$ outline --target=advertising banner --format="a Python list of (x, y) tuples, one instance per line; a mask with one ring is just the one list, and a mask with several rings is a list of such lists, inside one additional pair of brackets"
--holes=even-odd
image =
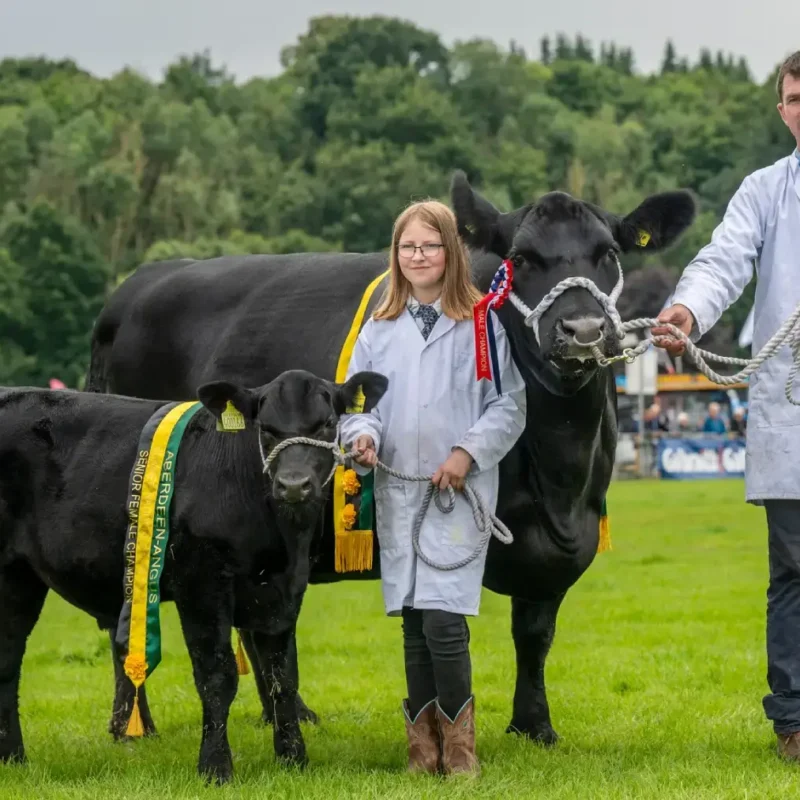
[(657, 450), (658, 468), (661, 478), (673, 479), (743, 478), (745, 470), (745, 440), (707, 437), (699, 437), (690, 439), (664, 438), (659, 441)]

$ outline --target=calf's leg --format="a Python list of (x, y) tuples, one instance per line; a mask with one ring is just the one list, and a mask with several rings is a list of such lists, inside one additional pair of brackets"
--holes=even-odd
[(266, 683), (270, 687), (271, 701), (273, 708), (273, 738), (276, 757), (285, 763), (304, 766), (308, 763), (305, 745), (299, 723), (297, 685), (296, 676), (291, 667), (289, 655), (293, 628), (282, 633), (274, 634), (257, 633), (261, 663)]
[(218, 783), (225, 783), (233, 777), (232, 756), (227, 734), (229, 711), (236, 694), (238, 679), (235, 657), (231, 643), (233, 598), (229, 583), (220, 576), (210, 575), (199, 570), (189, 569), (192, 574), (185, 576), (175, 597), (184, 637), (192, 664), (194, 680), (202, 705), (202, 737), (197, 771), (203, 776)]
[[(259, 633), (241, 631), (242, 637), (247, 654), (253, 666), (254, 676), (262, 706), (262, 722), (269, 725), (273, 724), (273, 712), (274, 708), (271, 696), (271, 687), (265, 677), (263, 671), (260, 667), (259, 649), (265, 645), (261, 642)], [(299, 676), (298, 659), (296, 643), (296, 628), (291, 631), (288, 655), (288, 669), (292, 674), (295, 685), (299, 688)], [(300, 721), (315, 724), (319, 721), (318, 715), (305, 704), (298, 691), (297, 696), (297, 714)]]
[(28, 637), (37, 622), (48, 590), (26, 563), (8, 564), (0, 570), (0, 762), (25, 761), (25, 754), (19, 718), (19, 700), (18, 693), (22, 662)]
[(513, 717), (506, 731), (525, 735), (542, 744), (553, 745), (559, 738), (551, 724), (550, 713), (545, 688), (545, 662), (554, 638), (557, 615), (564, 593), (554, 598), (542, 601), (532, 602), (512, 597), (512, 633), (516, 651), (517, 678), (513, 706)]
[[(124, 671), (125, 652), (115, 641), (115, 628), (109, 631), (111, 643), (111, 649), (115, 680), (115, 690), (111, 717), (108, 729), (115, 741), (123, 741), (128, 739), (126, 732), (129, 719), (132, 711), (135, 694), (135, 687)], [(139, 707), (145, 736), (155, 735), (156, 729), (148, 704), (146, 690), (144, 685), (139, 688)]]

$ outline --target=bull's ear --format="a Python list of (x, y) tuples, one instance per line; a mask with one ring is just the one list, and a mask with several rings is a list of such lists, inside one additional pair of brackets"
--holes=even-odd
[(256, 392), (226, 381), (215, 381), (200, 386), (197, 393), (199, 401), (219, 420), (229, 403), (248, 421), (253, 421), (256, 417), (258, 409), (258, 396)]
[(650, 252), (662, 250), (675, 242), (693, 223), (696, 213), (696, 203), (691, 193), (684, 190), (656, 194), (647, 198), (633, 211), (623, 218), (612, 217), (612, 228), (615, 238), (624, 252), (639, 249)]
[(469, 183), (466, 174), (459, 170), (454, 173), (451, 183), (451, 202), (457, 222), (459, 234), (466, 244), (473, 248), (492, 252), (503, 258), (507, 256), (511, 246), (515, 232), (530, 207), (525, 207), (510, 213), (502, 213), (490, 202), (474, 190)]
[(338, 416), (346, 413), (368, 413), (379, 401), (387, 390), (389, 381), (384, 375), (369, 371), (363, 371), (355, 374), (345, 383), (337, 386), (334, 395), (334, 409)]

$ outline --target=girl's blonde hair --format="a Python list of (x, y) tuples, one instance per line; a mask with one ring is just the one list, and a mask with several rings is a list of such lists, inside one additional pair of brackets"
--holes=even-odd
[(390, 278), (388, 287), (372, 316), (378, 320), (390, 320), (398, 318), (404, 310), (411, 291), (410, 284), (401, 272), (398, 257), (398, 244), (406, 228), (413, 219), (439, 232), (445, 251), (445, 263), (441, 300), (443, 314), (457, 321), (472, 319), (473, 307), (483, 296), (472, 280), (470, 264), (466, 249), (458, 233), (456, 218), (450, 208), (438, 201), (426, 200), (411, 204), (397, 218), (393, 227), (390, 255)]

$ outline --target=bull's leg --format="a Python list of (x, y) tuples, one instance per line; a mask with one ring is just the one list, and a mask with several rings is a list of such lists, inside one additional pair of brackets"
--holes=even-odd
[(297, 687), (296, 676), (292, 669), (289, 655), (291, 649), (292, 629), (280, 634), (258, 634), (259, 653), (266, 683), (270, 688), (270, 700), (273, 707), (273, 738), (276, 757), (285, 763), (303, 766), (307, 764), (306, 749), (299, 723)]
[(22, 662), (28, 637), (38, 620), (48, 589), (26, 564), (16, 563), (0, 569), (0, 651), (0, 762), (26, 760), (19, 718), (19, 703), (18, 692)]
[(194, 680), (202, 704), (202, 736), (197, 772), (209, 779), (221, 784), (231, 779), (233, 774), (232, 756), (227, 734), (229, 711), (236, 694), (238, 677), (235, 658), (231, 642), (233, 597), (228, 584), (221, 576), (204, 574), (198, 570), (181, 583), (175, 599), (186, 644), (192, 664)]
[(512, 720), (506, 731), (525, 735), (538, 742), (547, 745), (556, 744), (558, 737), (551, 724), (550, 713), (545, 690), (545, 661), (554, 638), (557, 614), (564, 595), (549, 600), (532, 602), (512, 597), (512, 631), (516, 652), (517, 675)]
[[(133, 684), (124, 672), (125, 651), (115, 642), (115, 628), (109, 631), (111, 643), (111, 649), (115, 680), (115, 690), (111, 717), (108, 729), (115, 741), (123, 741), (127, 739), (126, 730), (134, 702), (135, 688)], [(139, 707), (145, 736), (155, 735), (156, 729), (148, 705), (146, 688), (143, 684), (139, 690)]]
[[(271, 697), (271, 688), (265, 678), (263, 671), (256, 666), (259, 662), (258, 652), (260, 648), (265, 646), (260, 639), (261, 634), (254, 632), (242, 632), (242, 636), (248, 656), (254, 668), (254, 674), (257, 687), (262, 706), (262, 721), (268, 725), (273, 724), (273, 703)], [(293, 677), (295, 686), (299, 687), (299, 676), (298, 659), (296, 643), (296, 628), (291, 631), (289, 644), (288, 659), (288, 668)], [(318, 715), (306, 705), (298, 691), (297, 696), (297, 709), (298, 719), (302, 722), (318, 723)]]

